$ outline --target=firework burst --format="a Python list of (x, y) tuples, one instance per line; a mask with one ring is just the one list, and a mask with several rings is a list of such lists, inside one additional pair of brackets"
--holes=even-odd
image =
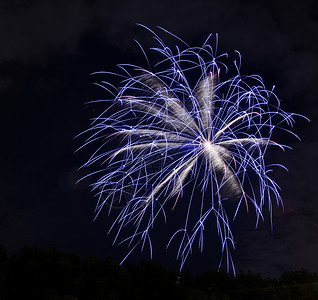
[[(106, 204), (110, 211), (121, 203), (121, 208), (111, 229), (116, 230), (115, 242), (128, 242), (130, 249), (128, 256), (138, 245), (143, 249), (147, 242), (152, 253), (151, 230), (160, 215), (167, 221), (169, 211), (186, 205), (180, 226), (167, 240), (167, 245), (178, 241), (177, 257), (182, 268), (195, 243), (203, 250), (203, 234), (207, 220), (213, 217), (222, 245), (222, 257), (227, 263), (227, 271), (234, 267), (231, 252), (235, 247), (230, 224), (240, 209), (255, 212), (256, 224), (262, 219), (265, 206), (271, 218), (273, 203), (282, 204), (278, 185), (269, 176), (274, 166), (265, 164), (264, 156), (270, 146), (286, 148), (273, 140), (273, 133), (285, 125), (293, 125), (293, 115), (280, 110), (280, 102), (273, 91), (265, 88), (262, 78), (256, 75), (245, 76), (240, 73), (241, 55), (236, 51), (237, 60), (233, 61), (234, 76), (229, 76), (231, 72), (226, 63), (227, 54), (217, 55), (217, 35), (213, 48), (209, 43), (211, 35), (201, 47), (191, 47), (176, 37), (183, 47), (170, 48), (152, 31), (158, 46), (150, 49), (163, 57), (152, 69), (145, 51), (141, 48), (148, 64), (147, 68), (131, 65), (119, 65), (122, 74), (98, 72), (118, 76), (122, 80), (118, 89), (108, 82), (98, 84), (111, 93), (113, 98), (101, 102), (111, 101), (111, 106), (94, 120), (90, 129), (91, 134), (85, 145), (95, 142), (100, 143), (98, 149), (90, 158), (84, 166), (100, 163), (99, 177), (92, 187), (98, 193), (97, 216)], [(226, 208), (226, 203), (235, 208), (230, 215)], [(126, 228), (129, 223), (134, 230), (130, 233)], [(186, 189), (188, 195), (182, 195)]]

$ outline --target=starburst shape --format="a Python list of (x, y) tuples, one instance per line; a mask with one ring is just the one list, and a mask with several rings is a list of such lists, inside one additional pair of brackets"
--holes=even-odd
[[(180, 261), (181, 270), (196, 240), (203, 251), (203, 234), (206, 222), (210, 217), (214, 216), (217, 231), (220, 237), (222, 252), (225, 258), (228, 272), (230, 267), (234, 268), (231, 251), (235, 246), (230, 224), (236, 217), (241, 207), (245, 207), (246, 212), (254, 210), (257, 224), (263, 217), (263, 210), (266, 205), (271, 219), (273, 203), (282, 204), (278, 185), (270, 176), (272, 169), (281, 165), (266, 165), (265, 154), (270, 146), (287, 148), (273, 140), (273, 133), (279, 129), (287, 131), (283, 125), (293, 125), (293, 114), (284, 112), (280, 107), (280, 102), (272, 90), (267, 90), (261, 77), (256, 75), (243, 76), (240, 72), (241, 57), (238, 51), (233, 65), (236, 75), (228, 76), (229, 69), (222, 60), (227, 59), (227, 54), (216, 55), (217, 45), (214, 49), (208, 43), (211, 37), (206, 40), (202, 47), (191, 47), (184, 43), (185, 49), (175, 48), (175, 53), (155, 34), (159, 47), (152, 49), (164, 57), (155, 67), (161, 69), (155, 72), (151, 69), (147, 55), (148, 68), (131, 65), (120, 65), (123, 74), (99, 72), (118, 76), (122, 79), (118, 89), (106, 81), (98, 84), (113, 94), (112, 99), (97, 101), (103, 103), (111, 101), (112, 105), (94, 120), (88, 132), (93, 132), (84, 145), (96, 142), (102, 143), (84, 166), (100, 162), (101, 167), (96, 173), (101, 174), (92, 187), (97, 192), (99, 199), (96, 209), (97, 216), (105, 205), (112, 211), (115, 202), (123, 204), (110, 230), (117, 228), (115, 242), (126, 232), (128, 223), (134, 230), (120, 242), (128, 242), (131, 249), (128, 256), (139, 244), (143, 250), (147, 241), (152, 254), (153, 248), (150, 233), (158, 217), (162, 216), (167, 220), (167, 207), (174, 209), (186, 205), (186, 213), (180, 217), (181, 225), (169, 238), (167, 244), (170, 245), (174, 240), (178, 240), (177, 257)], [(235, 212), (229, 218), (225, 203), (235, 206)], [(221, 80), (222, 75), (229, 79)], [(184, 197), (188, 201), (179, 201)]]

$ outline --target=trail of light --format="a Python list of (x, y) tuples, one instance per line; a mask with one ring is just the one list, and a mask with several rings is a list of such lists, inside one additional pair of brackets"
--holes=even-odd
[[(248, 213), (250, 205), (255, 208), (256, 226), (263, 217), (263, 208), (268, 204), (270, 217), (272, 218), (272, 203), (275, 199), (278, 205), (282, 203), (278, 185), (269, 177), (271, 169), (279, 164), (267, 166), (264, 157), (270, 146), (277, 146), (282, 149), (287, 147), (272, 140), (273, 131), (283, 130), (287, 133), (292, 133), (283, 127), (293, 125), (296, 114), (287, 113), (280, 109), (280, 101), (272, 90), (267, 90), (261, 77), (257, 75), (244, 75), (240, 74), (241, 56), (237, 51), (238, 61), (234, 63), (236, 74), (232, 77), (226, 74), (230, 69), (223, 60), (227, 58), (227, 54), (217, 55), (217, 36), (215, 47), (209, 45), (210, 36), (201, 47), (191, 47), (182, 41), (183, 48), (177, 46), (175, 52), (162, 41), (157, 34), (152, 31), (159, 46), (151, 49), (164, 57), (152, 68), (147, 53), (138, 43), (145, 57), (148, 68), (126, 64), (118, 65), (123, 74), (117, 74), (122, 81), (119, 89), (106, 81), (99, 84), (114, 96), (113, 105), (96, 118), (87, 132), (92, 133), (84, 145), (101, 142), (85, 166), (100, 162), (102, 175), (93, 185), (99, 196), (96, 212), (99, 215), (105, 203), (111, 208), (114, 201), (122, 202), (123, 198), (127, 198), (110, 230), (117, 230), (114, 242), (127, 231), (128, 223), (135, 230), (120, 242), (128, 242), (132, 249), (128, 255), (140, 244), (143, 250), (147, 241), (152, 254), (153, 248), (150, 233), (159, 215), (167, 218), (166, 210), (171, 198), (176, 197), (172, 204), (172, 209), (177, 209), (177, 201), (182, 197), (185, 186), (192, 184), (192, 192), (188, 197), (186, 213), (182, 224), (169, 239), (168, 246), (181, 232), (182, 236), (177, 252), (181, 270), (197, 240), (202, 252), (204, 243), (203, 234), (207, 220), (214, 216), (218, 233), (220, 237), (223, 253), (220, 265), (225, 257), (228, 272), (231, 268), (235, 272), (231, 251), (235, 247), (230, 221), (236, 217), (243, 201)], [(236, 207), (234, 214), (230, 217), (223, 204), (230, 201), (231, 205)], [(118, 148), (110, 149), (111, 141), (120, 139)], [(201, 191), (201, 197), (197, 197), (195, 190)], [(199, 212), (194, 207), (198, 204)], [(222, 81), (221, 76), (228, 77)]]

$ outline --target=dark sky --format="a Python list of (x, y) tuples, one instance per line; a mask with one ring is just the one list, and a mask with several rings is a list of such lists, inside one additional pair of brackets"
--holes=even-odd
[[(46, 0), (32, 1), (8, 0), (0, 2), (0, 85), (1, 112), (0, 225), (0, 242), (11, 252), (17, 252), (22, 246), (33, 245), (48, 247), (53, 246), (59, 249), (84, 255), (96, 254), (102, 256), (112, 255), (118, 261), (125, 255), (126, 247), (111, 246), (113, 236), (107, 236), (107, 231), (111, 223), (111, 218), (102, 217), (93, 222), (96, 199), (87, 187), (89, 181), (75, 186), (76, 180), (90, 170), (76, 172), (77, 168), (88, 159), (89, 151), (74, 152), (84, 141), (73, 137), (89, 127), (89, 120), (96, 112), (93, 105), (84, 105), (88, 101), (105, 97), (104, 91), (92, 85), (95, 79), (88, 74), (99, 70), (114, 71), (118, 63), (140, 63), (142, 55), (133, 40), (137, 40), (147, 47), (154, 46), (151, 35), (135, 24), (142, 23), (154, 29), (156, 25), (164, 27), (192, 45), (200, 46), (209, 33), (219, 33), (219, 48), (230, 53), (238, 49), (242, 54), (242, 71), (261, 75), (268, 86), (276, 85), (276, 91), (285, 110), (300, 113), (311, 119), (310, 123), (299, 120), (294, 129), (303, 142), (288, 137), (287, 142), (294, 150), (276, 156), (289, 168), (289, 173), (283, 172), (276, 175), (282, 190), (285, 212), (280, 208), (274, 209), (274, 229), (271, 233), (269, 218), (255, 230), (249, 221), (250, 217), (242, 215), (235, 229), (237, 251), (233, 253), (237, 270), (251, 270), (267, 276), (278, 276), (284, 271), (294, 270), (303, 267), (311, 271), (318, 271), (318, 188), (316, 170), (318, 166), (317, 152), (318, 78), (318, 4), (317, 0), (289, 1), (241, 1), (237, 0), (207, 1), (133, 1), (72, 0), (66, 1)], [(201, 256), (196, 252), (185, 267), (195, 272), (214, 268), (219, 258), (213, 249), (214, 237), (211, 231), (210, 247)], [(153, 257), (175, 268), (173, 251), (155, 253)], [(137, 253), (132, 259), (137, 259), (141, 254)]]

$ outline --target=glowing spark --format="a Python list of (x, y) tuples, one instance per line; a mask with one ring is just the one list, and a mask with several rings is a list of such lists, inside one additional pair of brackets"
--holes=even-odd
[[(223, 61), (227, 58), (227, 54), (217, 55), (217, 50), (208, 44), (209, 39), (200, 47), (190, 47), (184, 43), (185, 49), (177, 47), (174, 53), (153, 31), (159, 47), (152, 49), (164, 57), (157, 65), (158, 71), (130, 65), (119, 65), (123, 72), (121, 85), (117, 90), (112, 84), (104, 82), (100, 85), (108, 91), (114, 89), (112, 99), (104, 102), (113, 101), (111, 107), (95, 119), (89, 131), (93, 133), (86, 143), (100, 142), (98, 149), (84, 166), (100, 162), (102, 167), (98, 172), (100, 178), (92, 185), (99, 197), (96, 209), (97, 216), (106, 204), (110, 210), (116, 204), (121, 203), (122, 207), (111, 229), (118, 228), (114, 243), (125, 232), (128, 224), (135, 230), (122, 241), (128, 241), (132, 252), (139, 244), (143, 250), (147, 241), (152, 252), (150, 232), (160, 214), (166, 219), (166, 210), (167, 206), (177, 209), (177, 205), (187, 205), (188, 209), (179, 229), (172, 236), (168, 244), (180, 237), (177, 258), (181, 260), (180, 269), (182, 268), (196, 240), (202, 251), (203, 243), (203, 232), (207, 227), (205, 221), (214, 215), (216, 221), (216, 227), (222, 243), (222, 248), (227, 264), (227, 270), (234, 266), (230, 251), (234, 248), (234, 239), (230, 228), (231, 219), (235, 219), (242, 203), (248, 212), (250, 207), (254, 208), (256, 216), (256, 226), (263, 215), (263, 209), (266, 203), (272, 217), (272, 202), (282, 204), (278, 186), (270, 177), (270, 172), (276, 165), (265, 165), (264, 156), (269, 146), (286, 147), (271, 140), (274, 131), (282, 129), (283, 124), (292, 125), (294, 115), (280, 110), (280, 102), (272, 90), (266, 90), (261, 77), (256, 75), (242, 76), (238, 67), (241, 63), (234, 62), (236, 74), (232, 77), (226, 74), (229, 70)], [(229, 216), (223, 204), (230, 198), (236, 207), (235, 213)], [(192, 192), (185, 197), (188, 201), (177, 202), (182, 196), (185, 186), (192, 183)], [(120, 140), (119, 148), (111, 149), (111, 140)], [(220, 75), (228, 78), (221, 82)], [(171, 206), (169, 199), (176, 197)], [(199, 196), (196, 191), (202, 191)]]

